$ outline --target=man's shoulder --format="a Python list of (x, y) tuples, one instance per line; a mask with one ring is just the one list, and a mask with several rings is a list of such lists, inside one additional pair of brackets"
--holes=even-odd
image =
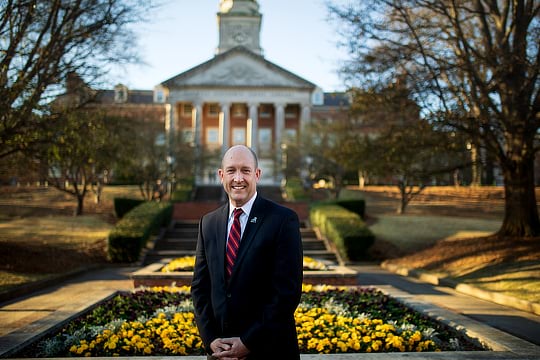
[(284, 205), (263, 197), (258, 197), (256, 201), (259, 201), (259, 205), (266, 210), (270, 212), (274, 212), (292, 215), (297, 213), (292, 209)]
[(202, 216), (202, 219), (209, 219), (214, 218), (223, 214), (223, 211), (226, 211), (229, 204), (225, 203), (207, 213)]

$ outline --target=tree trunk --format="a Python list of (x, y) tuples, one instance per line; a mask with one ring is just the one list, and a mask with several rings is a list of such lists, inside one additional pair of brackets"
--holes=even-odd
[(399, 183), (398, 186), (400, 193), (400, 205), (397, 210), (398, 215), (399, 214), (404, 214), (406, 210), (406, 208), (410, 200), (409, 195), (407, 190), (407, 186), (403, 183)]
[(500, 229), (497, 235), (504, 236), (531, 237), (540, 236), (540, 223), (535, 193), (534, 174), (534, 157), (518, 159), (521, 161), (505, 162), (502, 163), (505, 186), (505, 210), (504, 219)]
[(77, 205), (74, 216), (79, 216), (83, 214), (84, 202), (84, 198), (85, 196), (81, 194), (79, 194), (75, 197), (77, 197)]

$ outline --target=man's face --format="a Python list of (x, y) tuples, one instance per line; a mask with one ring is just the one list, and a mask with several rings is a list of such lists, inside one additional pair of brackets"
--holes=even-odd
[(240, 147), (229, 150), (225, 155), (222, 162), (222, 168), (218, 170), (219, 175), (224, 188), (234, 206), (239, 207), (244, 205), (256, 192), (256, 185), (260, 177), (261, 171), (255, 168), (255, 161), (249, 149)]

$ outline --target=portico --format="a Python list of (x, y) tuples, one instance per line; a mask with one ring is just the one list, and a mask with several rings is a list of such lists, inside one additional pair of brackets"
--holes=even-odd
[(302, 126), (300, 125), (309, 121), (311, 109), (311, 91), (294, 89), (237, 89), (233, 88), (224, 89), (178, 89), (170, 88), (168, 96), (169, 103), (168, 130), (183, 133), (183, 139), (192, 143), (198, 155), (198, 164), (196, 176), (196, 184), (208, 184), (217, 183), (216, 170), (219, 160), (228, 147), (238, 144), (244, 144), (252, 148), (259, 156), (260, 166), (264, 173), (261, 183), (276, 185), (282, 181), (280, 173), (282, 144), (298, 141)]

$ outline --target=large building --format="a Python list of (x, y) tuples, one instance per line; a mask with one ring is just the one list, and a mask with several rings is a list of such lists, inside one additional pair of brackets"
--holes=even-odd
[[(260, 42), (260, 36), (262, 15), (257, 0), (221, 0), (217, 14), (219, 37), (219, 43), (214, 57), (157, 85), (153, 91), (152, 102), (163, 106), (165, 113), (164, 125), (168, 134), (183, 133), (183, 139), (192, 143), (199, 159), (214, 153), (214, 161), (198, 162), (195, 171), (196, 185), (217, 183), (215, 170), (224, 151), (231, 145), (244, 144), (252, 148), (258, 155), (264, 175), (260, 182), (265, 185), (279, 185), (282, 179), (281, 170), (282, 149), (286, 143), (298, 141), (304, 125), (314, 119), (346, 112), (347, 102), (343, 94), (324, 94), (317, 85), (271, 62), (264, 57)], [(109, 97), (117, 104), (135, 104), (142, 105), (150, 100), (148, 91), (132, 91), (119, 84)], [(337, 103), (336, 96), (341, 100)]]

